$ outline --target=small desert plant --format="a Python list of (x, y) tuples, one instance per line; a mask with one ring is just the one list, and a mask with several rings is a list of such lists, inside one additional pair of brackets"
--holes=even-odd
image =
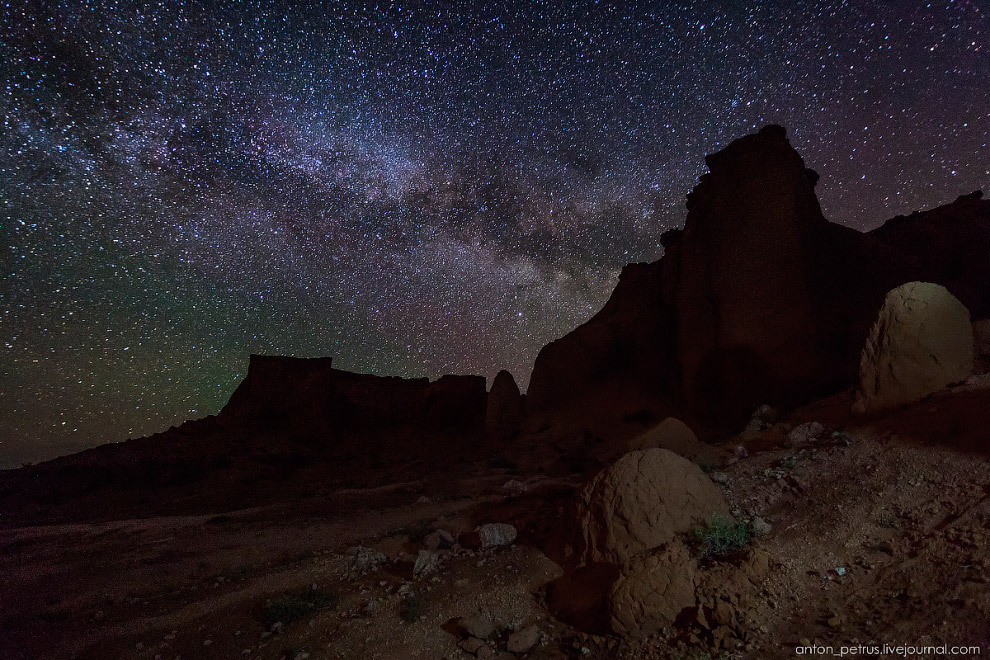
[(277, 622), (287, 625), (293, 621), (300, 619), (312, 613), (333, 606), (336, 600), (332, 595), (318, 589), (308, 589), (294, 594), (288, 594), (275, 600), (268, 601), (265, 606), (262, 619), (265, 626), (269, 627)]
[(720, 514), (714, 514), (705, 525), (694, 528), (695, 541), (699, 554), (702, 558), (713, 558), (725, 556), (742, 549), (749, 541), (752, 535), (749, 526), (743, 522), (732, 522)]

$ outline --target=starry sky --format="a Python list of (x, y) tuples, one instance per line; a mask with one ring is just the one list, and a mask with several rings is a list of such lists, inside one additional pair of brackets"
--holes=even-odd
[(218, 411), (246, 371), (248, 354), (331, 355), (341, 369), (408, 376), (512, 371), (524, 387), (538, 349), (600, 310), (625, 263), (661, 257), (660, 233), (683, 223), (685, 196), (704, 169), (703, 156), (767, 123), (782, 123), (808, 164), (823, 176), (817, 188), (827, 218), (862, 230), (990, 184), (990, 47), (986, 44), (990, 5), (982, 0), (928, 2), (819, 0), (667, 2), (625, 11), (594, 2), (364, 3), (208, 2), (165, 0), (158, 2), (0, 2), (0, 116), (0, 379), (0, 468), (156, 431)]

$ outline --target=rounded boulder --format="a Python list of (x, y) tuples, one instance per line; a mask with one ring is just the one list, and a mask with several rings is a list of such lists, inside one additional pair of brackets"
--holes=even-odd
[(636, 557), (613, 585), (609, 593), (609, 624), (613, 632), (624, 637), (645, 637), (672, 625), (681, 611), (696, 604), (694, 575), (696, 564), (682, 543), (673, 543), (654, 553)]
[(624, 567), (635, 556), (671, 542), (678, 536), (704, 523), (716, 513), (728, 517), (728, 505), (718, 488), (694, 463), (666, 449), (648, 449), (628, 453), (598, 474), (583, 490), (577, 504), (578, 537), (576, 551), (578, 564), (609, 563)]
[(952, 383), (962, 381), (971, 375), (974, 364), (974, 339), (969, 310), (942, 285), (923, 282), (910, 282), (891, 290), (887, 295), (861, 355), (860, 368), (860, 386), (854, 410), (861, 412), (894, 408), (916, 402)]

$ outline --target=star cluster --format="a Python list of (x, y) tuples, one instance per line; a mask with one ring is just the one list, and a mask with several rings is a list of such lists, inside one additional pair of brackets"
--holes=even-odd
[(624, 263), (660, 257), (659, 234), (684, 222), (683, 198), (703, 171), (703, 156), (766, 123), (782, 123), (808, 164), (823, 175), (817, 187), (827, 218), (866, 230), (894, 215), (943, 203), (990, 182), (990, 53), (985, 42), (989, 8), (978, 1), (904, 2), (795, 1), (654, 3), (663, 9), (622, 10), (596, 3), (367, 3), (197, 2), (0, 3), (0, 51), (5, 83), (0, 90), (0, 232), (0, 465), (6, 466), (163, 429), (176, 422), (217, 412), (244, 373), (248, 354), (332, 355), (341, 369), (408, 376), (512, 371), (524, 386), (539, 347), (589, 318), (604, 303)]

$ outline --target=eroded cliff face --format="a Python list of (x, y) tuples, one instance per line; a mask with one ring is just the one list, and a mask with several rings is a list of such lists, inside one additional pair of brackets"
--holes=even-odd
[(538, 354), (527, 393), (527, 412), (535, 412), (565, 405), (589, 392), (607, 389), (610, 383), (618, 379), (627, 383), (632, 382), (649, 391), (664, 392), (663, 384), (658, 380), (670, 358), (662, 349), (669, 336), (669, 315), (664, 305), (662, 291), (661, 262), (645, 264), (630, 264), (623, 268), (618, 284), (603, 309), (587, 322), (568, 334), (544, 347)]
[(480, 427), (484, 421), (487, 395), (484, 376), (446, 375), (433, 382), (426, 378), (409, 379), (352, 373), (331, 367), (331, 358), (299, 358), (251, 355), (248, 375), (238, 387), (218, 417), (224, 423), (261, 423), (270, 426), (290, 426), (305, 425), (337, 429), (378, 428), (399, 425), (411, 425), (442, 429), (453, 427)]
[(928, 212), (895, 219), (873, 232), (863, 233), (826, 221), (814, 191), (819, 175), (808, 168), (790, 144), (782, 127), (769, 125), (757, 133), (740, 138), (705, 160), (710, 170), (688, 196), (686, 227), (663, 235), (664, 257), (655, 263), (628, 265), (606, 306), (583, 326), (546, 346), (538, 356), (527, 395), (530, 411), (560, 408), (597, 396), (608, 400), (610, 383), (631, 384), (668, 406), (719, 423), (736, 423), (761, 403), (792, 405), (850, 386), (856, 379), (858, 359), (869, 328), (888, 290), (904, 282), (921, 279), (943, 284), (973, 310), (974, 319), (990, 313), (990, 205), (974, 194)]
[(905, 282), (911, 279), (939, 283), (949, 289), (969, 310), (974, 319), (990, 318), (990, 215), (990, 200), (984, 200), (982, 190), (958, 197), (954, 202), (931, 210), (893, 218), (868, 234), (876, 240), (903, 255), (907, 268), (901, 275)]

